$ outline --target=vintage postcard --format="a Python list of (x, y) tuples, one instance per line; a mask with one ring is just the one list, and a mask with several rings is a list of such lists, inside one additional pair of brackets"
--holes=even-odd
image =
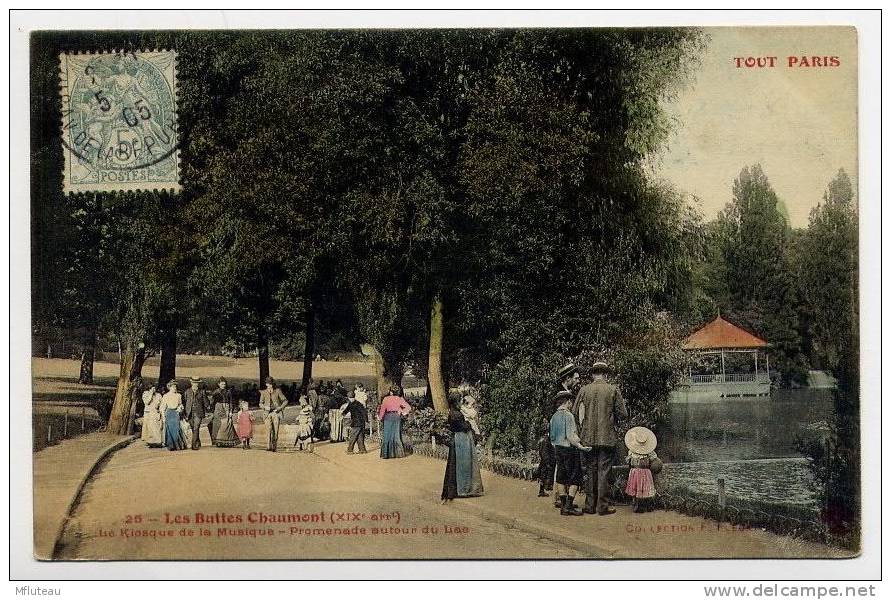
[(286, 29), (42, 30), (30, 32), (32, 450), (33, 556), (37, 561), (513, 559), (844, 559), (862, 551), (858, 93), (858, 30), (851, 26)]

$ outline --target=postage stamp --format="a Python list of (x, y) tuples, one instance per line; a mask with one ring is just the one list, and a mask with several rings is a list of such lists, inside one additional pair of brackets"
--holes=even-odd
[(61, 70), (62, 128), (61, 138), (65, 158), (64, 193), (168, 189), (179, 190), (176, 61), (175, 50), (84, 54), (64, 53), (60, 55)]

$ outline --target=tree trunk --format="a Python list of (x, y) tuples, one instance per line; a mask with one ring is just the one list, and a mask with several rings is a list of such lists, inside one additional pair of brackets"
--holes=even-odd
[(428, 384), (434, 408), (438, 413), (448, 414), (448, 403), (447, 392), (443, 378), (442, 369), (443, 315), (443, 302), (438, 294), (433, 300), (430, 318), (430, 333), (428, 363)]
[(401, 388), (402, 373), (395, 365), (391, 363), (375, 348), (373, 348), (373, 360), (377, 389), (378, 401), (389, 395), (389, 390), (392, 385)]
[(307, 391), (312, 377), (313, 361), (315, 353), (315, 312), (311, 303), (306, 313), (305, 340), (302, 381), (302, 389)]
[(176, 359), (177, 337), (177, 329), (174, 325), (162, 329), (160, 337), (161, 349), (160, 357), (159, 376), (157, 385), (157, 389), (161, 390), (165, 389), (168, 382), (176, 377)]
[(96, 330), (95, 326), (88, 326), (84, 341), (84, 345), (82, 354), (79, 379), (79, 383), (84, 384), (93, 384), (93, 377), (95, 353)]
[(111, 433), (119, 435), (125, 435), (129, 433), (134, 412), (134, 389), (141, 375), (141, 371), (145, 358), (145, 347), (143, 343), (135, 344), (129, 343), (122, 350), (118, 382), (112, 407), (106, 429)]
[(264, 388), (266, 378), (270, 375), (269, 358), (269, 353), (268, 334), (264, 326), (260, 326), (257, 333), (258, 339), (257, 343), (259, 370), (259, 379), (260, 389)]

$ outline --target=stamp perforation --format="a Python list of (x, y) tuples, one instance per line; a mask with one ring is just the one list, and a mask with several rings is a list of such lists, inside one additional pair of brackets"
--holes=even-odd
[(65, 193), (121, 191), (179, 191), (181, 168), (179, 154), (180, 126), (177, 109), (178, 103), (177, 54), (175, 50), (104, 48), (90, 51), (61, 51), (60, 56), (61, 141), (65, 160), (63, 186)]

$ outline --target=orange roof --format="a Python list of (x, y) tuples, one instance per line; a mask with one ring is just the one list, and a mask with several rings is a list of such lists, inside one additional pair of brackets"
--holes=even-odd
[(686, 350), (732, 348), (759, 348), (769, 346), (767, 342), (728, 322), (719, 316), (717, 318), (689, 336), (684, 342), (682, 347)]

